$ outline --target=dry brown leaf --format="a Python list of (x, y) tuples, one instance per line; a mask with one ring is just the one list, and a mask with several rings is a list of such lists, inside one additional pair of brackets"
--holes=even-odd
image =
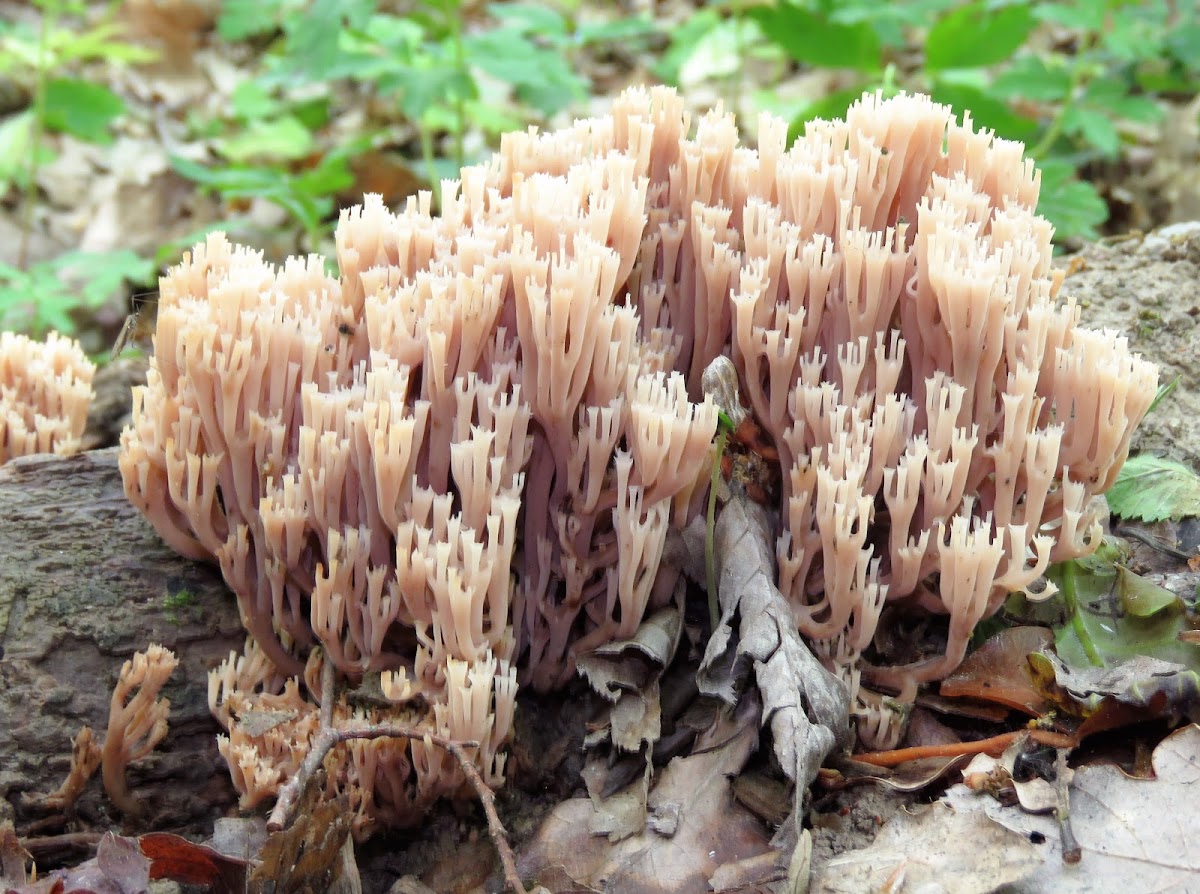
[[(952, 787), (943, 800), (974, 829), (972, 817), (985, 816), (1023, 841), (1033, 838), (1045, 841), (1029, 876), (1006, 891), (1012, 894), (1083, 894), (1087, 892), (1195, 892), (1200, 874), (1200, 854), (1195, 845), (1195, 830), (1200, 827), (1200, 803), (1194, 795), (1200, 787), (1200, 726), (1193, 724), (1177, 731), (1160, 743), (1153, 756), (1156, 780), (1131, 779), (1110, 764), (1077, 768), (1070, 789), (1070, 820), (1074, 835), (1083, 852), (1077, 865), (1063, 865), (1058, 825), (1053, 817), (1031, 815), (1018, 807), (1004, 807), (991, 799), (973, 795), (963, 786)], [(980, 850), (965, 826), (946, 830), (964, 851), (978, 855)]]
[(989, 638), (985, 643), (967, 657), (957, 670), (940, 684), (940, 696), (954, 698), (973, 698), (998, 703), (1033, 716), (1044, 714), (1052, 706), (1032, 680), (1027, 659), (1029, 655), (1049, 648), (1054, 642), (1053, 631), (1043, 627), (1024, 626), (1006, 629)]
[(719, 867), (770, 852), (769, 834), (760, 821), (734, 799), (729, 779), (740, 771), (758, 743), (757, 700), (750, 696), (738, 706), (737, 732), (715, 748), (674, 760), (665, 768), (648, 798), (650, 818), (645, 829), (615, 844), (588, 831), (594, 810), (588, 800), (576, 799), (563, 803), (551, 813), (518, 863), (523, 878), (557, 879), (555, 891), (589, 889), (656, 894), (699, 894), (710, 891), (710, 880)]
[(776, 756), (785, 771), (801, 792), (812, 782), (824, 759), (838, 743), (849, 743), (849, 703), (846, 687), (822, 666), (800, 637), (787, 602), (775, 586), (774, 552), (771, 525), (762, 507), (737, 494), (724, 507), (715, 525), (715, 549), (720, 570), (719, 589), (722, 617), (708, 644), (698, 677), (701, 690), (731, 703), (736, 702), (740, 676), (752, 669), (763, 700), (763, 724), (770, 724)]

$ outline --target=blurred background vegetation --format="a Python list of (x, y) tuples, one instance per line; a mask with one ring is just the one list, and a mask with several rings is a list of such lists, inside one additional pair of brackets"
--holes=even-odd
[(971, 0), (828, 0), (521, 3), (498, 0), (0, 0), (0, 327), (39, 335), (51, 328), (83, 337), (87, 350), (98, 353), (160, 271), (208, 229), (223, 228), (278, 260), (293, 252), (331, 252), (337, 213), (371, 190), (394, 204), (484, 157), (508, 129), (556, 126), (598, 110), (632, 82), (676, 84), (697, 113), (720, 103), (738, 113), (749, 142), (760, 110), (774, 111), (801, 133), (807, 119), (840, 115), (864, 90), (925, 91), (1002, 136), (1023, 141), (1043, 172), (1041, 212), (1055, 224), (1060, 246), (1200, 215), (1200, 14), (1195, 3), (1169, 0)]

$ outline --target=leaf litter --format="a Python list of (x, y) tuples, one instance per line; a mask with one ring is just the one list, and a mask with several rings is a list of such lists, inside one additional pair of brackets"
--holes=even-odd
[[(700, 692), (722, 706), (687, 756), (673, 758), (651, 783), (650, 764), (620, 792), (606, 796), (600, 789), (606, 773), (603, 760), (594, 754), (585, 773), (590, 797), (568, 800), (553, 810), (519, 860), (522, 875), (535, 877), (552, 892), (585, 889), (650, 892), (701, 892), (738, 889), (757, 884), (785, 885), (793, 850), (808, 839), (799, 829), (799, 808), (823, 761), (837, 745), (849, 744), (848, 695), (843, 684), (820, 664), (797, 633), (788, 605), (774, 584), (771, 526), (763, 508), (736, 494), (719, 514), (714, 533), (719, 572), (720, 621), (707, 646), (696, 679)], [(632, 639), (580, 657), (580, 672), (614, 705), (598, 739), (609, 738), (619, 750), (644, 752), (660, 733), (656, 686), (679, 641), (681, 615), (669, 608), (647, 620)], [(734, 785), (758, 746), (760, 728), (770, 728), (775, 758), (794, 786), (789, 815), (775, 836)], [(686, 531), (672, 553), (688, 575), (703, 581), (704, 528), (702, 524)]]
[[(1059, 822), (1054, 813), (1034, 813), (958, 783), (931, 805), (894, 812), (871, 845), (819, 862), (809, 890), (815, 894), (859, 894), (884, 890), (951, 892), (958, 894), (1083, 894), (1087, 892), (1143, 891), (1182, 894), (1195, 891), (1200, 871), (1200, 850), (1194, 846), (1194, 831), (1200, 823), (1200, 803), (1193, 795), (1200, 782), (1200, 727), (1191, 724), (1164, 739), (1153, 753), (1154, 780), (1132, 779), (1110, 764), (1080, 767), (1071, 774), (1068, 805), (1071, 828), (1082, 855), (1077, 864), (1064, 863)], [(1046, 806), (1041, 800), (1034, 808), (1043, 812)]]

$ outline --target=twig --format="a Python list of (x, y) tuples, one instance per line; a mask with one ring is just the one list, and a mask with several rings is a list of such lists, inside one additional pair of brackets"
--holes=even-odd
[(1114, 531), (1118, 536), (1129, 537), (1137, 540), (1157, 551), (1186, 562), (1194, 558), (1194, 554), (1185, 552), (1165, 543), (1147, 532), (1129, 527), (1121, 527)]
[(332, 662), (327, 654), (322, 656), (320, 706), (319, 710), (320, 726), (300, 767), (294, 776), (281, 788), (267, 825), (268, 831), (279, 831), (288, 825), (295, 807), (295, 803), (308, 782), (322, 765), (326, 756), (339, 740), (332, 722), (334, 694), (334, 670)]
[(333, 727), (334, 692), (336, 684), (335, 677), (335, 668), (328, 652), (323, 652), (322, 656), (320, 710), (320, 728), (324, 729)]
[(392, 737), (426, 741), (444, 749), (454, 756), (481, 804), (487, 819), (489, 834), (501, 860), (507, 885), (517, 894), (527, 894), (518, 874), (515, 857), (507, 841), (505, 829), (495, 809), (495, 794), (479, 773), (467, 750), (480, 747), (477, 742), (455, 740), (441, 736), (401, 727), (377, 726), (363, 726), (336, 731), (341, 740), (371, 738)]
[(1057, 750), (1056, 763), (1056, 779), (1055, 783), (1057, 800), (1055, 815), (1059, 824), (1062, 850), (1062, 859), (1065, 864), (1074, 865), (1081, 861), (1082, 849), (1074, 835), (1070, 822), (1069, 791), (1069, 778), (1070, 770), (1067, 764), (1067, 750), (1061, 748)]
[(911, 760), (934, 757), (951, 757), (967, 754), (984, 753), (998, 755), (1020, 737), (1027, 736), (1037, 743), (1063, 749), (1074, 748), (1077, 743), (1072, 737), (1051, 731), (1022, 729), (982, 740), (941, 745), (913, 747), (854, 755), (854, 760), (882, 767), (893, 767)]
[(298, 798), (332, 749), (339, 743), (354, 739), (398, 738), (423, 741), (444, 749), (455, 758), (481, 804), (486, 816), (489, 834), (501, 861), (507, 886), (516, 894), (527, 894), (517, 870), (515, 856), (507, 841), (506, 832), (496, 811), (494, 792), (479, 774), (467, 749), (479, 748), (479, 742), (454, 740), (443, 736), (406, 727), (379, 725), (363, 725), (344, 728), (335, 727), (332, 722), (335, 683), (333, 661), (323, 655), (320, 713), (321, 725), (299, 770), (282, 788), (267, 823), (268, 831), (281, 831), (291, 820)]
[(66, 833), (57, 835), (30, 837), (23, 837), (19, 839), (21, 845), (36, 858), (44, 859), (51, 855), (67, 849), (84, 848), (95, 848), (102, 837), (102, 833), (87, 832), (85, 833)]
[(711, 470), (710, 483), (707, 505), (707, 514), (705, 544), (705, 560), (706, 582), (711, 628), (712, 633), (716, 632), (721, 616), (718, 598), (718, 587), (714, 541), (715, 521), (719, 487), (721, 480), (721, 464), (725, 451), (727, 436), (726, 430), (722, 427), (717, 435), (715, 453)]

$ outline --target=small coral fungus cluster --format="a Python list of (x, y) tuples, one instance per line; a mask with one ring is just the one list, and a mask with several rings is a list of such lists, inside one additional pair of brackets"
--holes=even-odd
[(23, 335), (0, 331), (0, 464), (16, 456), (51, 452), (65, 455), (77, 451), (86, 425), (88, 408), (93, 395), (92, 384), (95, 368), (76, 342), (52, 332), (46, 342), (37, 342)]
[[(1079, 329), (1077, 304), (1056, 294), (1048, 224), (1034, 214), (1039, 178), (1019, 146), (956, 123), (948, 110), (921, 97), (864, 97), (841, 121), (817, 121), (788, 149), (784, 122), (763, 117), (756, 150), (742, 146), (729, 115), (705, 114), (692, 132), (681, 98), (658, 88), (625, 92), (609, 113), (552, 133), (510, 133), (494, 158), (443, 184), (440, 215), (423, 195), (395, 214), (370, 197), (338, 223), (336, 277), (317, 256), (276, 267), (215, 235), (162, 280), (154, 363), (123, 441), (121, 466), (129, 496), (180, 553), (219, 561), (255, 645), (214, 677), (213, 707), (231, 733), (222, 746), (248, 802), (270, 793), (298, 766), (316, 717), (294, 680), (314, 646), (351, 679), (381, 671), (384, 696), (416, 728), (480, 742), (477, 764), (491, 781), (501, 776), (519, 663), (523, 680), (544, 689), (569, 679), (578, 652), (634, 632), (647, 609), (671, 599), (679, 573), (661, 563), (668, 527), (689, 522), (704, 496), (718, 411), (699, 387), (705, 366), (722, 354), (734, 360), (747, 404), (781, 457), (779, 580), (799, 627), (856, 694), (859, 716), (872, 717), (873, 688), (905, 692), (955, 666), (976, 623), (1054, 562), (1094, 547), (1092, 497), (1111, 484), (1156, 387), (1156, 372), (1116, 335)], [(430, 746), (361, 742), (342, 758), (339, 781), (356, 799), (360, 828), (414, 817), (432, 797), (462, 789), (462, 775)], [(951, 616), (945, 654), (900, 668), (865, 661), (883, 605), (895, 601)], [(285, 711), (274, 728), (238, 722), (252, 708)]]

